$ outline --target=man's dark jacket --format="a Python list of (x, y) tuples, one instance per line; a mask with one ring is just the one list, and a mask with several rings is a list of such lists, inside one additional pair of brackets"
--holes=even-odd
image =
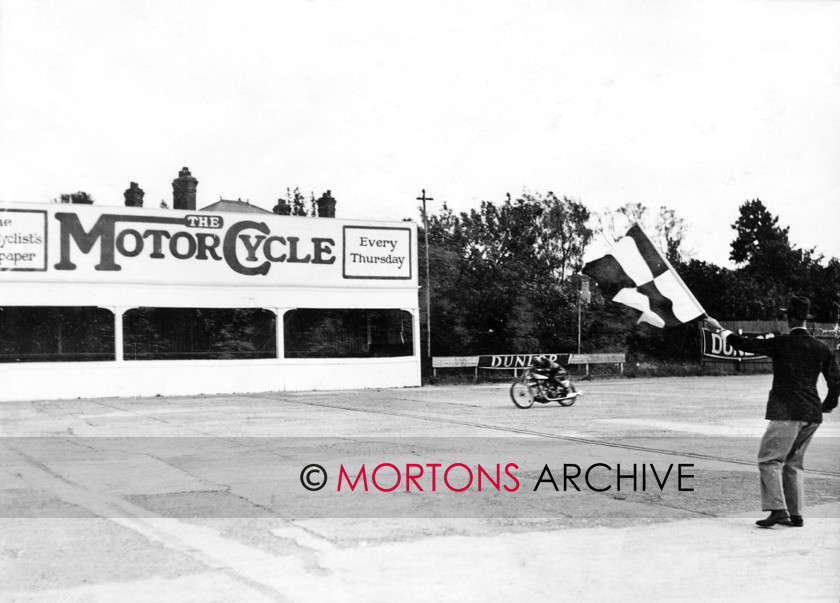
[[(822, 413), (831, 411), (837, 406), (840, 393), (840, 368), (829, 346), (812, 336), (803, 328), (794, 328), (789, 334), (767, 338), (756, 338), (727, 333), (726, 341), (734, 348), (742, 351), (769, 356), (773, 365), (773, 382), (768, 401), (765, 420), (792, 420), (818, 423), (822, 421)], [(829, 387), (825, 400), (821, 403), (817, 389), (817, 380), (821, 372)]]

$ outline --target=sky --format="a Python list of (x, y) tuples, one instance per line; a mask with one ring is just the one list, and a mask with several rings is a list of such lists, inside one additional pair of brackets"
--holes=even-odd
[(99, 205), (121, 205), (130, 182), (139, 182), (148, 208), (172, 202), (172, 181), (186, 165), (198, 180), (198, 208), (222, 199), (242, 199), (270, 210), (290, 187), (318, 196), (331, 189), (339, 218), (374, 220), (419, 219), (417, 198), (425, 188), (431, 213), (445, 204), (460, 212), (527, 191), (571, 197), (597, 213), (631, 203), (671, 207), (688, 225), (686, 244), (695, 258), (726, 266), (740, 204), (758, 197), (789, 231), (793, 244), (840, 258), (840, 3), (826, 0), (708, 1), (598, 0), (329, 1), (321, 0), (0, 0), (0, 201), (47, 202), (65, 192), (88, 191)]

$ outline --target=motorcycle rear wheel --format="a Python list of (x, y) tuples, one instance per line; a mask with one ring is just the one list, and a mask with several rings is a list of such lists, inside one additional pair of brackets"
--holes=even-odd
[(531, 387), (521, 380), (517, 380), (511, 385), (510, 395), (513, 402), (517, 407), (524, 409), (530, 408), (534, 403), (534, 393)]
[[(570, 406), (574, 404), (578, 396), (573, 396), (575, 397), (561, 399), (558, 401), (560, 405), (566, 407)], [(574, 385), (570, 383), (569, 386), (569, 393), (573, 393), (576, 392)]]

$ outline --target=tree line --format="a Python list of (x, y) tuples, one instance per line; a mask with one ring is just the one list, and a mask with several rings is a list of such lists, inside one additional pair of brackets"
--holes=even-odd
[[(642, 204), (628, 204), (609, 211), (592, 213), (581, 201), (546, 193), (524, 193), (515, 199), (509, 195), (502, 203), (482, 202), (478, 208), (456, 214), (446, 205), (427, 215), (431, 290), (432, 352), (434, 356), (576, 351), (579, 319), (582, 352), (625, 351), (638, 358), (690, 360), (698, 358), (698, 330), (694, 324), (664, 330), (636, 323), (637, 313), (605, 298), (592, 282), (591, 302), (579, 308), (580, 271), (586, 250), (598, 237), (611, 244), (625, 234), (630, 225), (639, 222), (711, 316), (726, 320), (775, 320), (792, 293), (809, 296), (816, 321), (833, 322), (840, 299), (840, 259), (821, 256), (815, 248), (799, 248), (790, 240), (788, 231), (758, 198), (744, 202), (731, 226), (734, 231), (730, 255), (734, 269), (689, 257), (685, 250), (686, 223), (671, 208), (661, 207), (655, 213)], [(425, 287), (425, 243), (421, 219), (419, 243), (421, 285)], [(425, 294), (421, 286), (420, 308), (425, 313)]]

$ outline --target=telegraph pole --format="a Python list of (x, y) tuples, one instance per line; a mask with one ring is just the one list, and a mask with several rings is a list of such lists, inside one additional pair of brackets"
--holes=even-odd
[(579, 278), (578, 287), (578, 339), (577, 341), (578, 355), (581, 355), (581, 349), (582, 315), (582, 306), (584, 302), (588, 304), (590, 301), (589, 278), (588, 276), (582, 274), (578, 274)]
[(428, 226), (426, 206), (426, 201), (433, 201), (433, 198), (426, 196), (425, 189), (422, 189), (422, 195), (416, 199), (422, 201), (425, 247), (426, 273), (426, 282), (425, 293), (427, 321), (427, 357), (431, 357), (431, 332), (430, 309), (430, 273), (429, 256), (428, 233)]

